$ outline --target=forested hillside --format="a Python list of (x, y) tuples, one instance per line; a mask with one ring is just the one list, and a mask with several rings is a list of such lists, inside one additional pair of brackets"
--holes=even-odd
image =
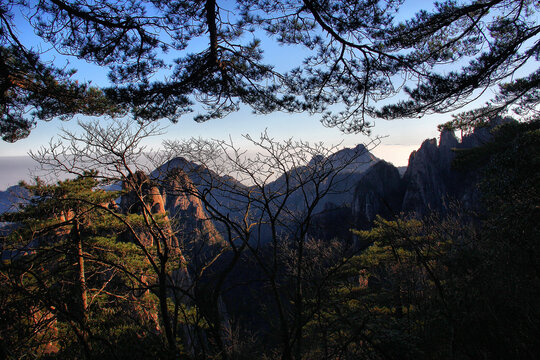
[[(263, 136), (261, 151), (255, 160), (232, 156), (228, 146), (207, 148), (173, 144), (177, 155), (191, 156), (191, 160), (177, 157), (149, 174), (128, 166), (121, 152), (105, 147), (86, 155), (102, 161), (106, 151), (111, 167), (99, 174), (86, 159), (78, 177), (51, 185), (40, 182), (19, 185), (30, 195), (21, 211), (4, 214), (2, 220), (13, 224), (2, 232), (1, 299), (2, 307), (1, 348), (6, 358), (34, 357), (39, 358), (306, 358), (313, 359), (368, 358), (373, 359), (402, 358), (535, 358), (539, 349), (538, 276), (540, 129), (538, 123), (497, 122), (464, 137), (460, 142), (443, 131), (439, 145), (428, 140), (412, 155), (404, 178), (392, 165), (376, 159), (363, 147), (336, 152), (299, 143), (278, 144)], [(102, 184), (120, 181), (124, 184), (120, 191), (105, 191)], [(202, 156), (221, 161), (213, 170), (204, 165)], [(96, 125), (85, 128), (94, 136), (109, 136)], [(45, 155), (49, 166), (60, 165)], [(280, 176), (269, 178), (268, 174), (280, 171)], [(244, 184), (230, 176), (244, 177)]]

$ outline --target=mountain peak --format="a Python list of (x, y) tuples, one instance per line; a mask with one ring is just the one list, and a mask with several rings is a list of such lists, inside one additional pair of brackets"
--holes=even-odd
[(451, 149), (457, 147), (459, 143), (459, 142), (453, 130), (445, 129), (441, 131), (439, 143), (439, 147), (442, 148), (447, 148)]
[(353, 148), (344, 148), (328, 156), (327, 158), (320, 154), (314, 156), (309, 163), (308, 166), (313, 166), (324, 161), (326, 159), (331, 163), (334, 168), (338, 168), (344, 166), (344, 170), (348, 172), (363, 172), (366, 168), (370, 166), (375, 162), (379, 160), (378, 158), (371, 154), (364, 144), (359, 144)]

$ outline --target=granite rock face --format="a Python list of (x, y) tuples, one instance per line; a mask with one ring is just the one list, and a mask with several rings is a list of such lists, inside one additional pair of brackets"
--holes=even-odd
[(403, 178), (406, 188), (402, 206), (402, 211), (406, 213), (413, 213), (420, 217), (432, 211), (443, 213), (447, 211), (452, 202), (457, 202), (467, 209), (477, 209), (480, 195), (475, 185), (479, 175), (475, 169), (455, 169), (452, 165), (457, 151), (481, 146), (492, 140), (492, 128), (510, 120), (496, 119), (484, 127), (475, 129), (472, 133), (465, 135), (459, 141), (452, 131), (442, 130), (438, 146), (435, 139), (426, 140), (419, 149), (411, 154), (408, 166)]
[(419, 149), (411, 154), (408, 167), (404, 175), (405, 188), (405, 192), (402, 205), (402, 211), (408, 213), (415, 213), (420, 216), (424, 215), (431, 210), (442, 210), (445, 205), (446, 197), (455, 195), (455, 191), (459, 186), (459, 174), (452, 170), (451, 165), (455, 155), (452, 149), (457, 148), (460, 144), (452, 132), (446, 131), (442, 131), (438, 147), (435, 139), (425, 140)]
[(15, 212), (19, 210), (20, 206), (25, 204), (30, 200), (30, 195), (27, 189), (19, 185), (15, 185), (8, 188), (4, 191), (0, 191), (0, 214), (7, 212)]
[(206, 214), (201, 200), (195, 195), (196, 191), (195, 185), (191, 181), (187, 174), (179, 168), (175, 168), (170, 170), (161, 188), (163, 195), (165, 207), (172, 221), (178, 226), (179, 230), (178, 236), (180, 242), (185, 241), (189, 242), (194, 239), (201, 241), (208, 245), (213, 245), (223, 241), (213, 223)]
[[(369, 168), (379, 160), (361, 144), (353, 148), (346, 148), (328, 156), (317, 155), (312, 158), (307, 165), (298, 167), (292, 170), (289, 175), (289, 183), (286, 183), (285, 175), (281, 176), (267, 186), (275, 192), (282, 192), (288, 187), (295, 187), (302, 183), (301, 189), (291, 193), (286, 207), (295, 211), (305, 211), (306, 201), (314, 201), (314, 193), (326, 193), (324, 197), (320, 198), (314, 212), (325, 212), (329, 209), (334, 209), (342, 207), (351, 207), (355, 186)], [(315, 184), (317, 183), (317, 191)]]
[(151, 182), (149, 177), (143, 171), (137, 171), (127, 181), (123, 183), (122, 187), (127, 193), (120, 199), (120, 209), (125, 213), (142, 213), (142, 205), (139, 198), (140, 195), (145, 203), (150, 209), (152, 214), (165, 214), (165, 205), (160, 192), (157, 186)]
[(452, 131), (442, 130), (438, 144), (436, 139), (429, 139), (424, 141), (418, 150), (411, 152), (407, 169), (401, 179), (398, 170), (393, 165), (383, 162), (379, 162), (366, 172), (357, 184), (353, 202), (353, 216), (356, 220), (359, 228), (369, 228), (377, 213), (388, 219), (400, 212), (418, 217), (424, 216), (432, 212), (445, 213), (453, 202), (457, 202), (467, 209), (476, 209), (479, 203), (479, 194), (476, 188), (475, 184), (479, 174), (475, 169), (461, 170), (455, 169), (452, 165), (456, 155), (456, 150), (472, 148), (486, 144), (492, 138), (491, 131), (493, 127), (509, 120), (497, 119), (486, 126), (475, 130), (458, 140)]
[(359, 228), (368, 228), (377, 215), (387, 218), (392, 216), (400, 211), (404, 192), (404, 184), (396, 167), (385, 161), (379, 161), (370, 168), (359, 181), (355, 190), (352, 210), (355, 215), (355, 220)]
[(158, 183), (142, 172), (136, 172), (133, 177), (123, 184), (123, 188), (128, 192), (121, 198), (120, 209), (125, 213), (142, 213), (142, 206), (138, 198), (141, 195), (145, 203), (149, 208), (151, 213), (163, 216), (165, 223), (165, 229), (171, 236), (171, 246), (176, 249), (183, 249), (195, 242), (212, 245), (221, 241), (220, 235), (206, 215), (200, 199), (194, 196), (195, 187), (187, 175), (180, 168), (171, 168), (164, 179)]
[[(153, 214), (163, 216), (163, 229), (164, 233), (167, 238), (167, 243), (170, 248), (179, 251), (173, 233), (169, 220), (165, 211), (165, 203), (159, 189), (149, 178), (143, 171), (137, 171), (121, 185), (125, 193), (121, 198), (119, 205), (119, 211), (126, 214), (142, 214), (145, 207)], [(138, 232), (137, 236), (144, 246), (150, 247), (154, 245), (154, 237), (149, 229), (141, 225), (140, 228), (134, 228)], [(132, 241), (135, 239), (132, 234), (125, 233), (123, 237), (124, 241)]]
[[(191, 162), (181, 157), (176, 157), (163, 164), (150, 173), (150, 178), (161, 185), (161, 189), (166, 199), (166, 209), (172, 214), (176, 214), (176, 211), (182, 209), (185, 211), (189, 209), (185, 204), (192, 203), (195, 209), (203, 209), (202, 204), (199, 199), (192, 195), (196, 187), (199, 194), (206, 193), (206, 199), (212, 207), (232, 218), (242, 218), (244, 199), (240, 194), (248, 192), (249, 187), (241, 183), (230, 175), (220, 175), (209, 169), (205, 166)], [(196, 210), (195, 214), (200, 218), (206, 217), (200, 210)], [(181, 206), (177, 209), (173, 210), (177, 205)], [(179, 191), (182, 187), (185, 191)], [(173, 181), (177, 181), (176, 186)], [(186, 186), (189, 181), (190, 185)]]

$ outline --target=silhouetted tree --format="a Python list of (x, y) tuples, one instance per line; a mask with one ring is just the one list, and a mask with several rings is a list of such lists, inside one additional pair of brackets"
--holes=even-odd
[(479, 213), (473, 214), (460, 207), (450, 209), (443, 217), (431, 214), (420, 220), (400, 217), (391, 221), (378, 219), (372, 230), (356, 233), (373, 244), (334, 274), (333, 286), (328, 287), (321, 309), (307, 327), (307, 341), (313, 344), (310, 358), (432, 359), (481, 358), (507, 359), (512, 358), (535, 359), (540, 344), (538, 340), (539, 246), (538, 205), (540, 201), (538, 172), (529, 171), (538, 165), (540, 151), (539, 122), (510, 123), (494, 128), (494, 139), (481, 147), (460, 151), (455, 165), (473, 167), (478, 173), (482, 202)]
[[(215, 299), (226, 290), (225, 286), (244, 287), (243, 282), (258, 284), (259, 293), (253, 300), (237, 299), (247, 303), (254, 318), (266, 320), (271, 329), (268, 343), (261, 345), (263, 352), (277, 351), (282, 359), (300, 359), (306, 354), (307, 348), (304, 343), (306, 325), (320, 308), (325, 289), (331, 281), (335, 263), (346, 263), (354, 251), (351, 243), (332, 241), (325, 242), (313, 237), (311, 231), (317, 216), (324, 216), (326, 209), (324, 205), (333, 196), (350, 192), (354, 185), (354, 172), (363, 170), (372, 159), (365, 156), (366, 147), (359, 147), (336, 153), (337, 148), (291, 140), (277, 142), (264, 132), (259, 139), (247, 137), (257, 149), (253, 157), (229, 142), (198, 139), (166, 142), (167, 158), (177, 158), (161, 167), (161, 173), (180, 168), (193, 180), (196, 187), (172, 189), (172, 193), (186, 191), (199, 198), (204, 205), (210, 219), (221, 226), (224, 237), (234, 255), (217, 275), (211, 294)], [(229, 278), (241, 260), (250, 262), (249, 274), (238, 274), (243, 280)]]
[(540, 163), (540, 121), (523, 123), (512, 122), (495, 129), (493, 141), (479, 148), (466, 151), (458, 156), (462, 166), (480, 167), (482, 176), (479, 186), (485, 211), (481, 216), (482, 224), (480, 236), (476, 244), (476, 253), (481, 259), (473, 269), (469, 288), (459, 293), (464, 307), (469, 309), (467, 317), (463, 319), (463, 342), (469, 357), (513, 358), (534, 359), (540, 347), (538, 336), (540, 317), (538, 297), (540, 280), (539, 244), (540, 230), (538, 219), (540, 215), (540, 173), (536, 170)]
[[(369, 117), (393, 119), (459, 109), (490, 87), (501, 84), (499, 96), (487, 108), (457, 118), (454, 125), (463, 126), (479, 117), (490, 116), (514, 108), (523, 116), (537, 113), (539, 70), (527, 68), (540, 55), (538, 5), (536, 0), (472, 0), (463, 2), (447, 1), (436, 3), (432, 9), (420, 11), (410, 19), (403, 19), (403, 2), (396, 0), (321, 1), (317, 0), (219, 2), (215, 0), (197, 1), (125, 1), (42, 0), (35, 3), (10, 0), (0, 6), (0, 44), (2, 48), (3, 84), (2, 105), (2, 136), (13, 140), (27, 134), (33, 120), (22, 116), (21, 107), (27, 105), (38, 109), (34, 118), (48, 118), (62, 114), (131, 112), (137, 119), (168, 118), (174, 122), (191, 110), (195, 100), (206, 110), (194, 118), (199, 121), (222, 117), (244, 104), (263, 114), (275, 111), (321, 113), (324, 125), (340, 127), (345, 132), (369, 131)], [(28, 88), (26, 83), (37, 83), (43, 72), (34, 70), (38, 60), (27, 61), (37, 53), (26, 50), (29, 46), (20, 42), (15, 31), (13, 18), (19, 10), (23, 13), (41, 38), (57, 51), (109, 68), (112, 85), (104, 90), (108, 102), (103, 103), (102, 93), (67, 80), (64, 73), (48, 65), (49, 78), (57, 78), (70, 89), (65, 98), (58, 97), (58, 85), (49, 80), (44, 86)], [(265, 41), (298, 47), (305, 55), (304, 61), (283, 70), (263, 56)], [(374, 102), (399, 96), (396, 101), (380, 106)], [(12, 66), (10, 56), (32, 66)], [(40, 98), (52, 102), (54, 111), (40, 104)], [(196, 50), (202, 41), (207, 44), (201, 50)], [(515, 77), (522, 69), (527, 75)]]
[[(66, 71), (41, 62), (38, 54), (33, 51), (25, 49), (18, 43), (4, 47), (0, 42), (0, 134), (3, 140), (12, 142), (28, 136), (37, 119), (48, 120), (58, 117), (67, 119), (76, 114), (95, 115), (118, 114), (117, 110), (105, 97), (102, 91), (95, 87), (91, 87), (87, 84), (80, 84), (71, 78), (75, 71)], [(7, 26), (1, 28), (0, 33), (11, 30)], [(3, 14), (0, 4), (0, 19), (5, 19)], [(32, 109), (31, 115), (27, 113)]]

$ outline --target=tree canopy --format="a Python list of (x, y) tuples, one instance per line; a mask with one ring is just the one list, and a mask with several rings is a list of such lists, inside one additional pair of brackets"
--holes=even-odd
[[(246, 1), (186, 0), (173, 2), (158, 0), (137, 1), (81, 0), (7, 0), (0, 5), (1, 133), (4, 140), (13, 141), (28, 134), (36, 120), (81, 113), (88, 114), (131, 115), (140, 120), (167, 118), (174, 122), (193, 109), (195, 102), (205, 110), (194, 117), (197, 122), (222, 117), (246, 105), (258, 113), (281, 111), (320, 114), (324, 125), (337, 127), (346, 132), (368, 132), (371, 118), (391, 119), (458, 110), (493, 86), (500, 85), (498, 95), (481, 109), (456, 116), (453, 125), (461, 127), (480, 119), (516, 108), (521, 116), (538, 116), (540, 70), (530, 63), (540, 58), (540, 26), (537, 14), (540, 6), (536, 0), (490, 0), (444, 1), (407, 19), (403, 15), (404, 0), (361, 0), (353, 1), (323, 0)], [(72, 56), (109, 68), (110, 86), (100, 89), (77, 83), (69, 72), (41, 61), (37, 50), (20, 41), (15, 30), (15, 14), (21, 12), (40, 37), (59, 53)], [(268, 41), (299, 47), (307, 56), (287, 70), (279, 69), (263, 52)]]

